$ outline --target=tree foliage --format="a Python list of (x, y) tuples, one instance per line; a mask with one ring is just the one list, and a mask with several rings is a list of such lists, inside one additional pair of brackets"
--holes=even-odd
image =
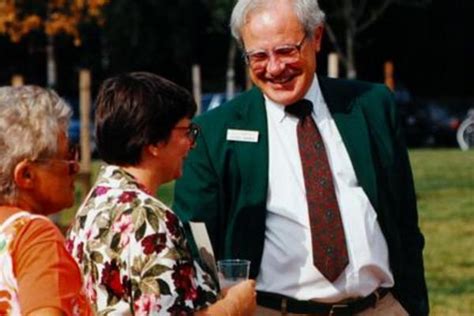
[(103, 15), (101, 13), (104, 6), (108, 4), (109, 0), (53, 0), (45, 1), (23, 0), (0, 0), (0, 33), (6, 34), (14, 42), (18, 42), (26, 35), (34, 30), (43, 29), (47, 35), (52, 36), (62, 33), (70, 35), (74, 38), (74, 42), (77, 46), (81, 44), (81, 39), (79, 29), (80, 23), (94, 22), (100, 24), (104, 23)]

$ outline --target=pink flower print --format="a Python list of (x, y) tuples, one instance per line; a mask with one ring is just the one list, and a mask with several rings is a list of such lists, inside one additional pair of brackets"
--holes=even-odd
[(85, 291), (86, 295), (89, 299), (92, 302), (96, 302), (97, 298), (97, 293), (94, 284), (95, 283), (91, 275), (86, 279), (85, 286)]
[(95, 190), (95, 196), (100, 196), (106, 194), (110, 189), (109, 187), (99, 186), (97, 186)]
[(88, 241), (96, 239), (97, 236), (98, 238), (99, 231), (98, 227), (94, 225), (90, 228), (86, 228), (85, 231), (85, 236)]
[(77, 256), (79, 263), (82, 263), (83, 259), (84, 251), (84, 242), (82, 242), (78, 244), (77, 249)]
[(120, 195), (119, 200), (120, 203), (129, 203), (133, 201), (137, 196), (137, 193), (133, 191), (125, 191)]
[(130, 239), (129, 235), (133, 230), (132, 217), (133, 216), (129, 215), (122, 214), (117, 222), (114, 223), (112, 227), (112, 231), (116, 233), (120, 233), (120, 244), (119, 242), (120, 247), (124, 247), (124, 246), (128, 245)]
[(92, 234), (92, 229), (88, 228), (85, 230), (85, 235), (87, 240), (90, 240), (90, 238)]
[(143, 294), (136, 300), (134, 304), (135, 310), (135, 315), (139, 316), (144, 315), (150, 315), (150, 313), (155, 313), (160, 311), (161, 307), (157, 302), (155, 295), (151, 294)]
[(72, 254), (74, 246), (74, 239), (75, 241), (74, 237), (71, 241), (71, 239), (67, 239), (65, 243), (65, 247), (69, 254)]

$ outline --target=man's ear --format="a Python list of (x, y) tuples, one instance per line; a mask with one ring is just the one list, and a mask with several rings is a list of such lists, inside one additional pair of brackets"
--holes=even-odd
[(316, 52), (319, 52), (321, 48), (321, 44), (323, 36), (324, 30), (324, 26), (322, 25), (318, 25), (315, 30), (313, 35), (314, 45), (315, 45), (314, 48)]
[(26, 160), (23, 160), (15, 166), (14, 172), (13, 177), (14, 175), (14, 181), (18, 188), (24, 188), (26, 189), (33, 188), (34, 184), (34, 177), (35, 177), (33, 168), (32, 163)]

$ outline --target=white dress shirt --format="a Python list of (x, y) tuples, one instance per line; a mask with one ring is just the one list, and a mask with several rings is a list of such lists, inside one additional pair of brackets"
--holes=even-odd
[(350, 298), (365, 297), (379, 287), (391, 287), (394, 283), (388, 260), (388, 247), (377, 221), (377, 215), (357, 180), (352, 164), (339, 132), (320, 91), (316, 75), (305, 99), (311, 100), (314, 106), (312, 116), (322, 136), (333, 175), (336, 194), (342, 218), (349, 258), (349, 263), (345, 270), (334, 283), (327, 281), (312, 263), (312, 253), (311, 234), (303, 173), (299, 152), (296, 128), (298, 119), (285, 113), (283, 106), (265, 98), (268, 125), (269, 143), (269, 178), (265, 240), (261, 266), (257, 281), (257, 290), (282, 294), (301, 300), (316, 300), (322, 302), (335, 302)]

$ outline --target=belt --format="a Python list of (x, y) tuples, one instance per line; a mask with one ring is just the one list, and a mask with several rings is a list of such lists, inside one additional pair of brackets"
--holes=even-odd
[(302, 301), (278, 294), (259, 291), (257, 293), (257, 304), (264, 307), (281, 311), (284, 316), (285, 313), (306, 314), (313, 314), (335, 316), (349, 316), (360, 312), (370, 307), (375, 306), (380, 299), (391, 291), (387, 288), (380, 288), (369, 295), (363, 298), (353, 301), (341, 303), (321, 303), (313, 301)]

